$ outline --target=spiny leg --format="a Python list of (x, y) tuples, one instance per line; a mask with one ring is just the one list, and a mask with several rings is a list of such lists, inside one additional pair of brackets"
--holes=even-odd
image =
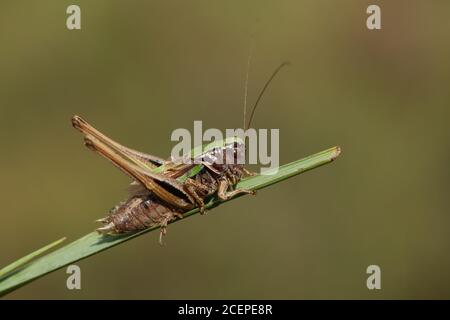
[(196, 180), (192, 179), (188, 179), (184, 182), (191, 185), (198, 191), (205, 195), (207, 195), (211, 194), (214, 190), (211, 190), (211, 189), (200, 182)]
[[(185, 191), (182, 184), (175, 179), (159, 174), (138, 166), (130, 161), (126, 154), (119, 154), (115, 152), (108, 146), (93, 137), (87, 135), (85, 138), (85, 144), (91, 149), (103, 156), (109, 160), (125, 173), (127, 174), (144, 185), (146, 189), (155, 193), (159, 198), (176, 207), (187, 210), (192, 209), (194, 201)], [(188, 202), (156, 183), (156, 181), (168, 184), (183, 193), (187, 198)]]
[(159, 243), (162, 247), (163, 246), (165, 245), (163, 241), (163, 237), (167, 234), (167, 227), (169, 223), (170, 222), (178, 217), (180, 218), (180, 214), (182, 219), (182, 214), (171, 212), (165, 215), (164, 215), (160, 223), (159, 224), (160, 226)]
[(199, 184), (190, 179), (189, 179), (185, 182), (184, 186), (187, 193), (193, 198), (194, 198), (196, 204), (199, 209), (200, 214), (204, 215), (205, 211), (205, 207), (203, 199), (198, 194), (197, 190), (202, 191), (208, 191), (208, 189), (202, 185)]
[(228, 181), (224, 179), (219, 182), (218, 195), (219, 199), (223, 201), (228, 200), (240, 194), (250, 194), (255, 195), (257, 191), (240, 188), (242, 189), (238, 189), (228, 192), (228, 189), (230, 185)]
[(159, 157), (141, 152), (124, 146), (113, 140), (102, 133), (95, 128), (82, 118), (76, 115), (72, 117), (72, 125), (78, 130), (84, 134), (92, 136), (101, 141), (115, 150), (121, 152), (125, 153), (132, 157), (136, 160), (145, 160), (148, 165), (149, 161), (151, 164), (150, 166), (151, 168), (159, 166), (165, 163), (165, 160)]
[(245, 176), (256, 176), (257, 174), (258, 173), (252, 172), (250, 171), (245, 168), (242, 168), (243, 172), (244, 172)]
[(162, 224), (160, 228), (159, 240), (159, 244), (162, 246), (164, 246), (163, 238), (167, 233), (167, 225), (163, 226)]

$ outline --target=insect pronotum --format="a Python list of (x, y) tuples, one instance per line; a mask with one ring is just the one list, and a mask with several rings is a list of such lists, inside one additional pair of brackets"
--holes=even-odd
[[(214, 196), (221, 200), (226, 200), (240, 194), (255, 194), (255, 191), (234, 187), (242, 178), (254, 174), (245, 169), (243, 164), (238, 164), (237, 160), (245, 150), (243, 141), (236, 136), (212, 143), (202, 153), (190, 155), (196, 160), (189, 163), (181, 163), (165, 159), (128, 148), (111, 139), (96, 129), (76, 114), (72, 119), (73, 126), (78, 130), (83, 133), (86, 146), (107, 159), (134, 180), (130, 186), (129, 198), (115, 206), (106, 217), (96, 220), (103, 225), (96, 230), (100, 233), (106, 235), (111, 235), (137, 231), (156, 226), (160, 226), (160, 235), (159, 240), (162, 245), (162, 238), (166, 233), (168, 223), (177, 218), (183, 218), (183, 213), (197, 207), (202, 215), (205, 211), (205, 199)], [(263, 94), (272, 80), (281, 68), (288, 63), (283, 63), (275, 70), (262, 89), (253, 107), (248, 125), (245, 120), (247, 93), (247, 80), (244, 106), (244, 132), (250, 125), (256, 108)], [(225, 160), (225, 156), (231, 152), (235, 160), (231, 164)], [(210, 161), (216, 159), (221, 161)]]

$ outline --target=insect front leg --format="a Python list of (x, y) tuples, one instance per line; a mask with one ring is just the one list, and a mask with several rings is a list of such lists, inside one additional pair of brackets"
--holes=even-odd
[(242, 172), (243, 171), (245, 176), (256, 176), (257, 174), (258, 173), (252, 172), (250, 171), (245, 168), (242, 168)]
[(230, 184), (228, 180), (226, 179), (222, 179), (224, 180), (220, 180), (217, 194), (219, 199), (223, 201), (229, 200), (230, 199), (240, 194), (250, 194), (255, 195), (257, 191), (240, 188), (242, 189), (236, 189), (232, 191), (228, 191)]

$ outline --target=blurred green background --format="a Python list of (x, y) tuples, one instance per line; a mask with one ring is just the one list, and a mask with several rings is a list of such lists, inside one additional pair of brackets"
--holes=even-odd
[[(249, 89), (250, 101), (254, 101), (265, 80), (281, 61), (292, 61), (292, 66), (284, 70), (270, 88), (253, 120), (256, 128), (280, 128), (280, 163), (286, 163), (338, 144), (344, 151), (338, 161), (266, 189), (254, 197), (247, 197), (222, 205), (206, 216), (197, 216), (170, 226), (164, 249), (158, 245), (156, 231), (77, 263), (82, 269), (82, 291), (67, 291), (65, 270), (59, 270), (14, 292), (6, 298), (126, 298), (186, 299), (211, 298), (299, 299), (322, 298), (450, 298), (449, 172), (450, 32), (450, 1), (330, 1), (197, 1), (130, 1), (108, 0), (86, 1), (10, 1), (0, 3), (0, 182), (0, 266), (8, 263), (64, 235), (71, 241), (95, 229), (94, 220), (104, 215), (112, 206), (125, 198), (129, 178), (83, 146), (81, 135), (70, 126), (70, 116), (78, 114), (124, 145), (166, 157), (174, 145), (169, 138), (173, 128), (192, 128), (194, 120), (204, 120), (204, 127), (227, 128), (240, 127), (247, 57), (253, 33), (254, 50)], [(72, 3), (82, 7), (82, 31), (66, 30), (66, 7)], [(382, 267), (382, 290), (369, 291), (366, 287), (366, 267), (374, 263)], [(365, 27), (367, 5), (379, 4), (382, 11), (382, 30), (370, 31)]]

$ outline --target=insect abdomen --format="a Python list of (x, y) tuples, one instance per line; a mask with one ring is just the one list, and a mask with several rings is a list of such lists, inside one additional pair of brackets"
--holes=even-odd
[(155, 226), (160, 226), (165, 227), (167, 223), (175, 219), (178, 213), (169, 208), (156, 199), (150, 196), (145, 196), (143, 197), (134, 197), (125, 202), (121, 203), (112, 210), (110, 215), (100, 220), (104, 225), (103, 227), (97, 229), (97, 231), (103, 234), (115, 234), (143, 230)]

